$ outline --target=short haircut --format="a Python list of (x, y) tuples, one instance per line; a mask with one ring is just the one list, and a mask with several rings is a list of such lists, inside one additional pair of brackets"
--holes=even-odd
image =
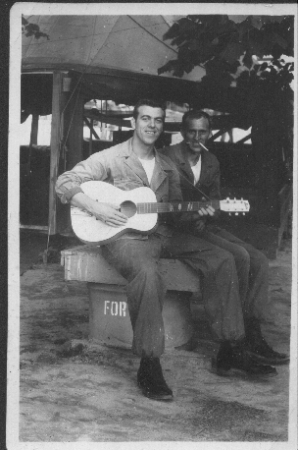
[(164, 115), (165, 117), (166, 106), (165, 102), (151, 99), (140, 99), (136, 104), (133, 111), (133, 116), (135, 120), (137, 119), (139, 111), (138, 112), (139, 107), (145, 105), (145, 106), (149, 106), (153, 108), (159, 108), (163, 110), (164, 111)]
[(211, 130), (212, 126), (212, 122), (211, 118), (209, 114), (202, 110), (198, 110), (192, 109), (194, 110), (190, 110), (185, 113), (182, 118), (182, 129), (186, 129), (187, 127), (187, 121), (194, 119), (199, 119), (204, 118), (208, 120), (209, 127)]

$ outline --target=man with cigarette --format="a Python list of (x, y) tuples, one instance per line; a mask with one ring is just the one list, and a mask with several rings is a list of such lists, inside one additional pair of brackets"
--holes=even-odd
[[(276, 352), (268, 345), (261, 333), (260, 323), (266, 319), (266, 314), (270, 308), (268, 294), (268, 262), (264, 254), (220, 227), (215, 223), (218, 218), (218, 212), (211, 219), (206, 216), (202, 217), (194, 213), (192, 216), (188, 215), (183, 224), (183, 230), (202, 239), (221, 250), (227, 251), (234, 259), (237, 271), (237, 280), (232, 280), (239, 285), (239, 296), (241, 300), (246, 335), (242, 345), (247, 353), (256, 361), (271, 365), (283, 364), (288, 361), (287, 355)], [(191, 110), (184, 114), (182, 121), (181, 133), (184, 139), (181, 143), (169, 147), (163, 150), (163, 154), (171, 158), (179, 171), (182, 193), (184, 201), (215, 200), (220, 200), (220, 169), (218, 160), (206, 147), (207, 142), (211, 135), (211, 120), (209, 115), (203, 111), (197, 110)], [(223, 357), (228, 362), (229, 356), (233, 353), (227, 344)]]

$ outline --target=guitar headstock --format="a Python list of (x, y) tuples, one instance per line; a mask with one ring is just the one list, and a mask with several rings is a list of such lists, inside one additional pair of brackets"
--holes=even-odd
[(250, 211), (250, 205), (248, 201), (249, 200), (244, 200), (242, 197), (240, 200), (235, 198), (231, 200), (228, 196), (225, 200), (220, 200), (220, 210), (230, 213), (234, 213), (237, 215), (240, 213), (244, 214)]

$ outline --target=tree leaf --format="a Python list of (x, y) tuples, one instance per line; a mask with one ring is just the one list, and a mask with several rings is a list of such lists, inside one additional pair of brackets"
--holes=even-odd
[(282, 48), (282, 49), (286, 49), (288, 46), (288, 42), (279, 34), (275, 32), (270, 32), (272, 33), (268, 33), (267, 38), (269, 41), (273, 43), (273, 45), (276, 44)]
[(169, 29), (163, 36), (163, 40), (173, 39), (174, 38), (179, 35), (179, 25), (178, 23), (174, 23)]
[(263, 24), (262, 17), (260, 16), (252, 16), (251, 18), (251, 22), (252, 26), (260, 30), (262, 28)]
[(221, 59), (222, 59), (229, 63), (229, 64), (233, 64), (234, 62), (239, 60), (239, 58), (243, 55), (245, 50), (243, 45), (239, 43), (230, 43), (232, 44), (228, 44), (225, 48), (220, 54)]
[(251, 21), (249, 17), (247, 17), (243, 22), (239, 23), (237, 28), (240, 42), (247, 40), (248, 33), (252, 28)]
[[(194, 67), (204, 64), (206, 69), (205, 85), (208, 79), (212, 80), (212, 86), (228, 86), (231, 81), (231, 74), (236, 72), (239, 65), (239, 60), (243, 54), (242, 63), (246, 73), (237, 78), (237, 83), (242, 89), (243, 95), (247, 95), (252, 88), (263, 94), (270, 85), (285, 84), (289, 77), (280, 72), (283, 67), (277, 67), (278, 73), (273, 70), (265, 71), (268, 67), (267, 63), (254, 65), (253, 54), (262, 59), (265, 55), (271, 55), (276, 59), (280, 58), (281, 54), (292, 55), (294, 50), (294, 20), (292, 16), (249, 16), (240, 23), (236, 23), (226, 15), (190, 15), (180, 19), (164, 34), (164, 39), (172, 39), (171, 44), (178, 47), (177, 59), (167, 63), (158, 70), (159, 74), (168, 71), (179, 77), (191, 71)], [(293, 65), (287, 65), (286, 69), (288, 73), (292, 69)]]
[(191, 20), (189, 16), (187, 17), (189, 18), (184, 18), (179, 20), (178, 22), (179, 26), (179, 33), (182, 34), (190, 34), (195, 30), (196, 26), (196, 24)]
[(159, 75), (166, 72), (172, 72), (174, 76), (181, 77), (182, 77), (184, 73), (184, 69), (180, 62), (176, 60), (170, 60), (172, 61), (168, 61), (165, 65), (158, 69), (158, 75)]
[(249, 69), (252, 67), (253, 63), (252, 55), (248, 49), (245, 54), (242, 61), (245, 66)]

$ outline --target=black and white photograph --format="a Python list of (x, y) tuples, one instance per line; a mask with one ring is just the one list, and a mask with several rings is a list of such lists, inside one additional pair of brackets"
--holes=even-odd
[(297, 450), (297, 177), (297, 4), (150, 3), (15, 3), (10, 12), (8, 198), (8, 331), (6, 448), (10, 450), (125, 449), (256, 449)]

